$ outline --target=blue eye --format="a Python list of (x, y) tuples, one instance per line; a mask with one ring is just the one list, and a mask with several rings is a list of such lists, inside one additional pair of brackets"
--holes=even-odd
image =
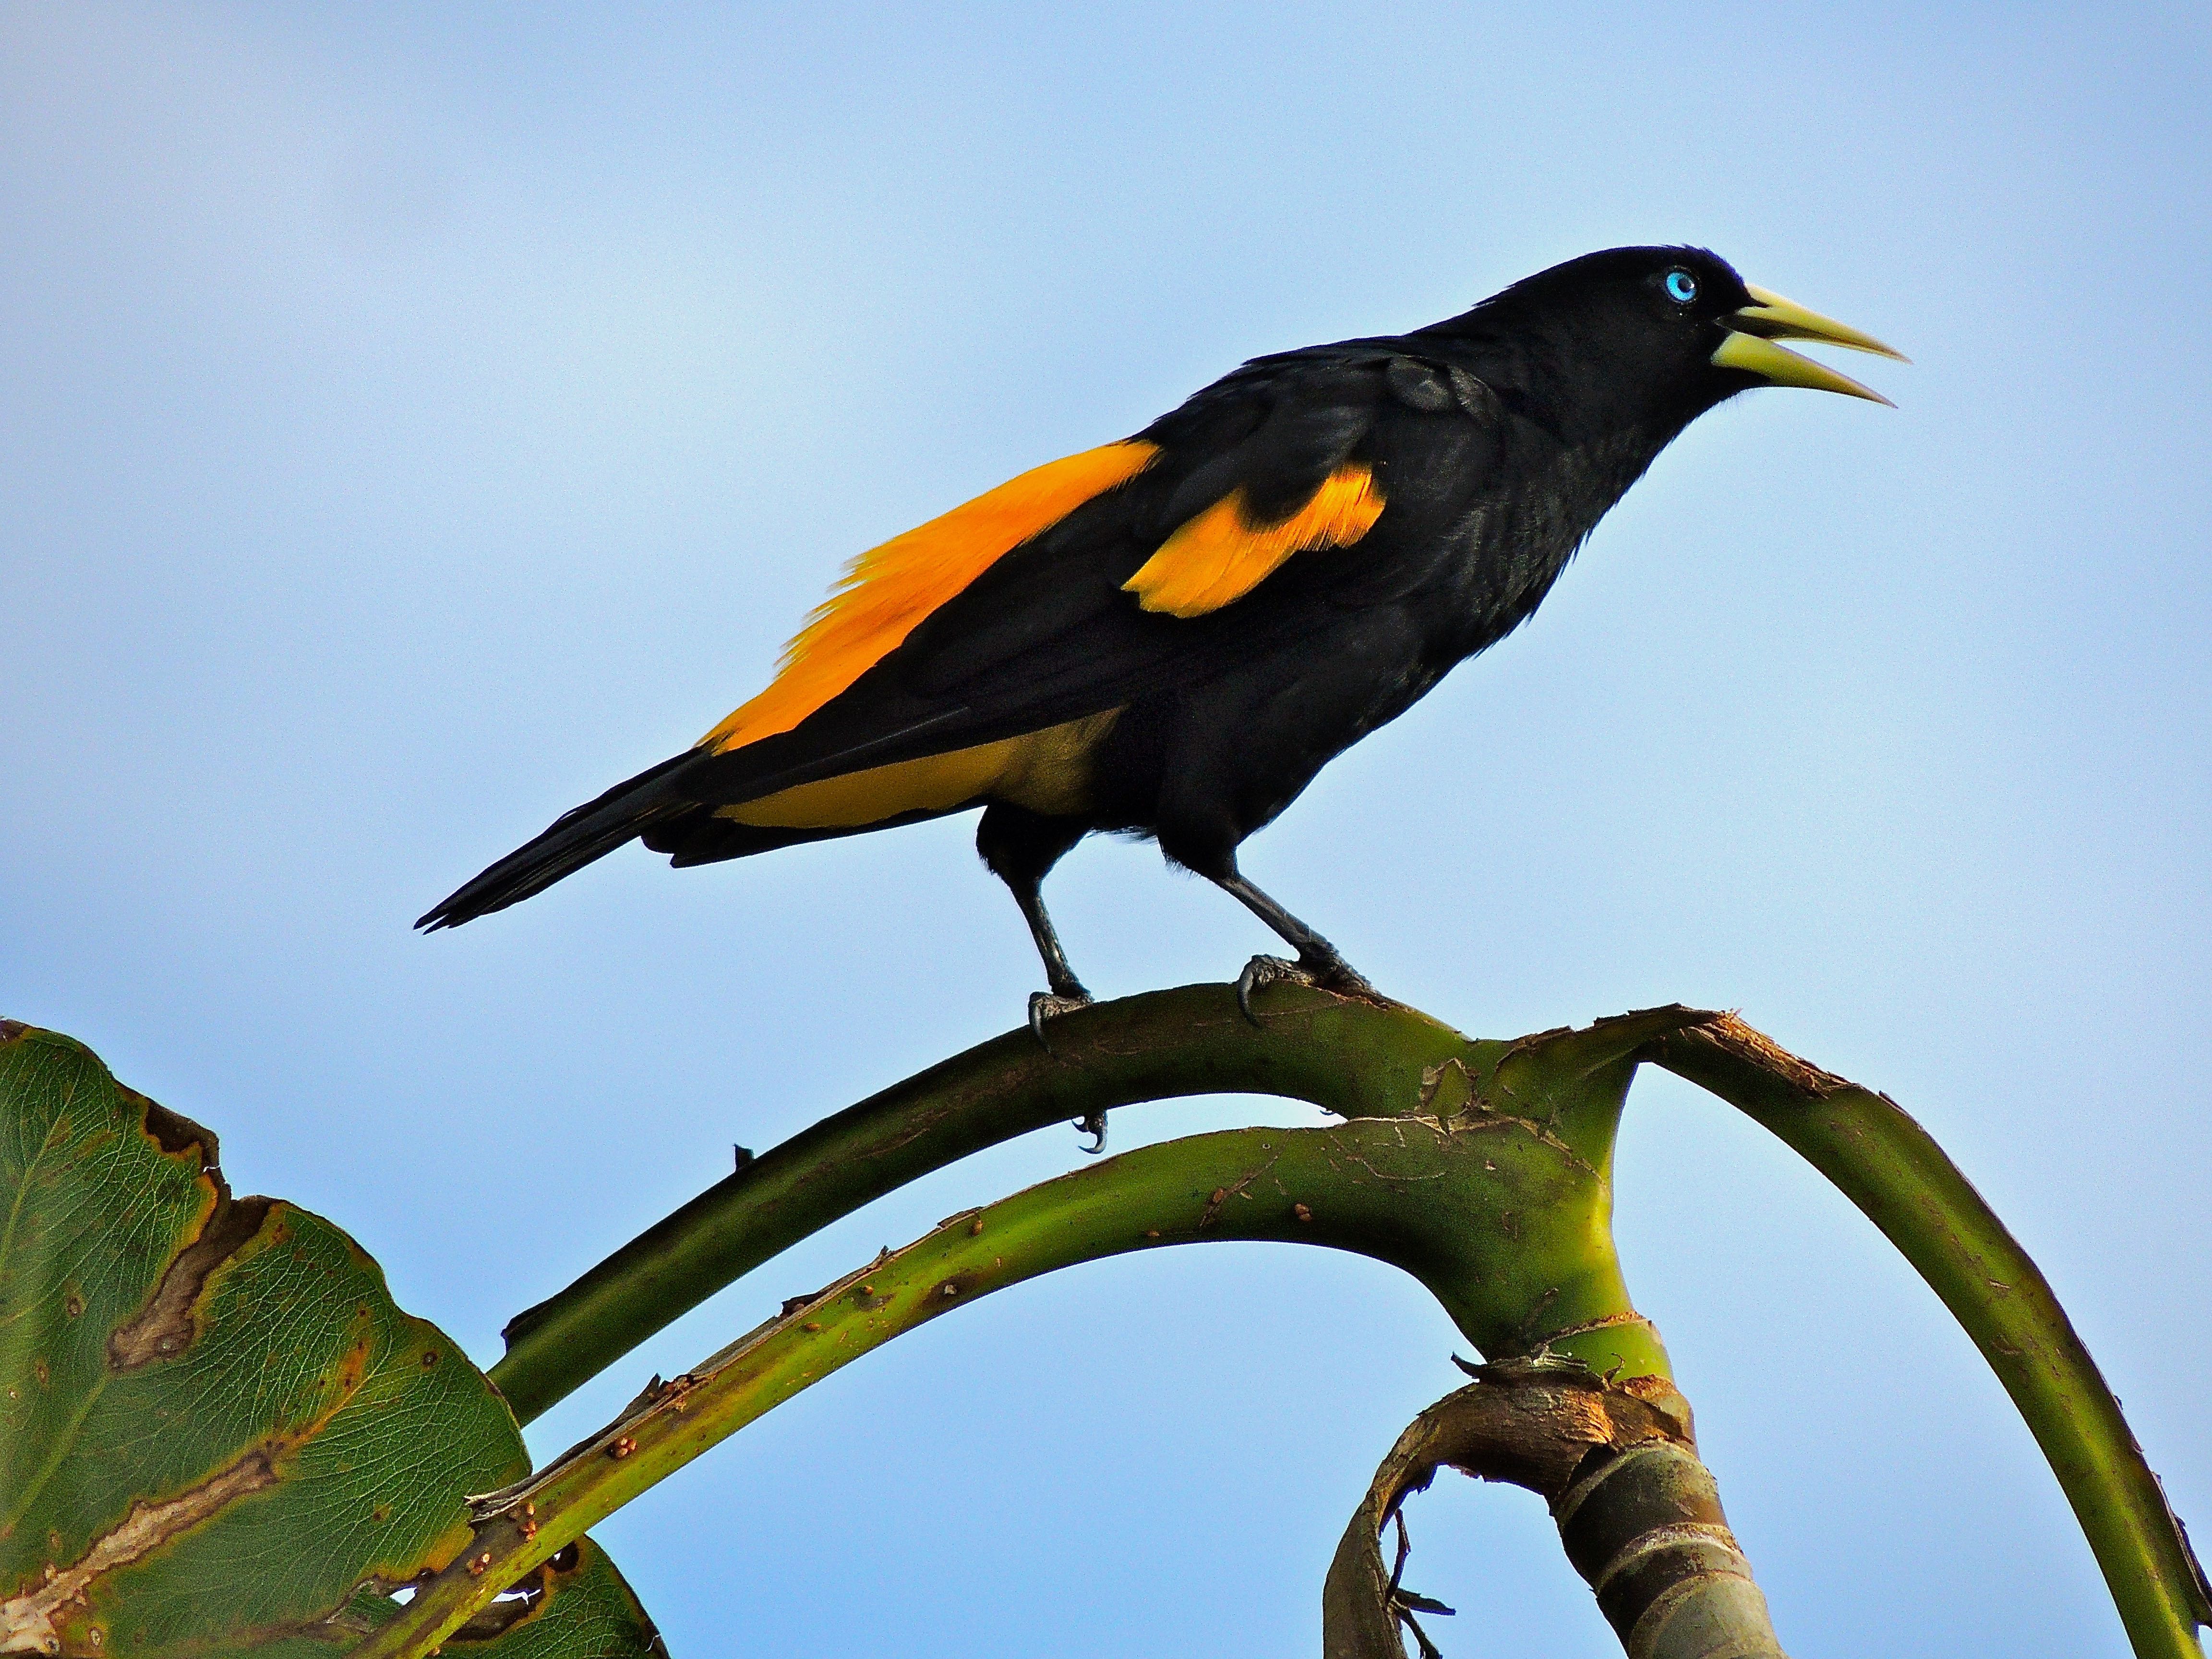
[(1695, 277), (1686, 270), (1677, 269), (1668, 273), (1664, 281), (1665, 290), (1671, 299), (1680, 303), (1687, 304), (1695, 300), (1698, 289)]

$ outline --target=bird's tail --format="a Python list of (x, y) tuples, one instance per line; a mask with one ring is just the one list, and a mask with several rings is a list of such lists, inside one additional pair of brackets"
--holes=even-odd
[(454, 927), (516, 903), (623, 845), (666, 817), (691, 810), (694, 804), (674, 787), (674, 774), (702, 757), (695, 749), (665, 760), (562, 816), (539, 836), (483, 871), (419, 919), (415, 926), (428, 932)]

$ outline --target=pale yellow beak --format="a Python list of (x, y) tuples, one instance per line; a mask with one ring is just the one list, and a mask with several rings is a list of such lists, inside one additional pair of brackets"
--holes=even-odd
[(1741, 308), (1724, 320), (1729, 334), (1710, 360), (1715, 364), (1753, 374), (1770, 384), (1824, 390), (1865, 398), (1894, 407), (1889, 399), (1857, 381), (1775, 343), (1781, 339), (1795, 339), (1842, 346), (1909, 362), (1904, 356), (1873, 337), (1814, 312), (1771, 291), (1747, 284), (1753, 304)]

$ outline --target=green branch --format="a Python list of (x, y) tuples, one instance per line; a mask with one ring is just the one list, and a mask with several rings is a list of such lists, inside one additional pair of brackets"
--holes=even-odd
[(1146, 1100), (1217, 1092), (1260, 1093), (1302, 1099), (1350, 1117), (1392, 1116), (1420, 1109), (1425, 1076), (1455, 1060), (1464, 1069), (1494, 1064), (1507, 1045), (1471, 1042), (1425, 1014), (1282, 984), (1258, 997), (1259, 1025), (1242, 1018), (1229, 987), (1195, 986), (1103, 1004), (1052, 1020), (1048, 1051), (1024, 1028), (973, 1048), (818, 1123), (742, 1168), (611, 1256), (557, 1295), (516, 1316), (507, 1328), (507, 1352), (489, 1375), (525, 1424), (666, 1324), (781, 1250), (878, 1197), (972, 1153), (1021, 1134)]
[(1650, 1036), (1651, 1022), (1626, 1022), (1598, 1043), (1588, 1031), (1559, 1038), (1560, 1097), (1535, 1098), (1540, 1046), (1516, 1066), (1523, 1101), (1548, 1113), (1544, 1121), (1490, 1109), (1478, 1092), (1452, 1123), (1425, 1117), (1367, 1118), (1327, 1128), (1236, 1130), (1151, 1146), (1056, 1179), (947, 1223), (902, 1251), (888, 1255), (743, 1339), (690, 1374), (646, 1393), (621, 1419), (526, 1482), (478, 1503), (477, 1532), (457, 1560), (419, 1591), (400, 1619), (358, 1650), (358, 1659), (410, 1659), (425, 1653), (509, 1583), (633, 1497), (812, 1383), (903, 1332), (1000, 1289), (1074, 1264), (1149, 1248), (1224, 1239), (1304, 1243), (1353, 1251), (1405, 1269), (1428, 1287), (1476, 1348), (1493, 1358), (1539, 1352), (1580, 1361), (1602, 1374), (1668, 1377), (1668, 1360), (1655, 1332), (1632, 1309), (1611, 1243), (1607, 1178), (1555, 1129), (1559, 1118), (1589, 1120), (1607, 1097), (1617, 1115), (1634, 1060), (1620, 1057)]
[[(1664, 1354), (1620, 1294), (1583, 1295), (1602, 1311), (1574, 1314), (1575, 1296), (1545, 1282), (1546, 1257), (1524, 1272), (1516, 1229), (1584, 1229), (1580, 1248), (1601, 1254), (1613, 1273), (1607, 1187), (1620, 1100), (1638, 1057), (1656, 1060), (1742, 1109), (1803, 1154), (1874, 1220), (1923, 1275), (1993, 1365), (2053, 1465), (2106, 1575), (2139, 1659), (2203, 1659), (2193, 1631), (2212, 1622), (2212, 1595), (2116, 1403), (2039, 1273), (1975, 1192), (1917, 1124), (1886, 1099), (1808, 1066), (1729, 1017), (1671, 1007), (1510, 1043), (1469, 1042), (1425, 1016), (1290, 987), (1270, 988), (1258, 1027), (1242, 1020), (1227, 987), (1193, 987), (1104, 1006), (1054, 1020), (1049, 1049), (1023, 1030), (999, 1038), (813, 1127), (721, 1183), (509, 1327), (510, 1352), (493, 1375), (526, 1421), (623, 1352), (748, 1269), (868, 1200), (986, 1146), (1116, 1106), (1182, 1093), (1245, 1091), (1304, 1098), (1391, 1133), (1445, 1134), (1447, 1145), (1470, 1128), (1530, 1136), (1591, 1183), (1589, 1205), (1576, 1195), (1497, 1211), (1486, 1223), (1505, 1237), (1485, 1241), (1504, 1301), (1468, 1298), (1412, 1259), (1399, 1261), (1430, 1285), (1480, 1349), (1497, 1358), (1550, 1338), (1550, 1350), (1596, 1364), (1663, 1370)], [(1302, 1223), (1285, 1235), (1398, 1260), (1381, 1236), (1328, 1236), (1335, 1222)], [(1034, 1253), (1015, 1277), (1137, 1245), (1087, 1236), (1074, 1255)], [(659, 1477), (624, 1458), (622, 1476), (592, 1489), (628, 1493)], [(762, 1398), (683, 1458), (785, 1397)], [(1445, 1232), (1474, 1224), (1458, 1208), (1436, 1213)], [(1287, 1146), (1318, 1132), (1257, 1131)], [(755, 1345), (788, 1338), (787, 1322), (763, 1328)], [(1231, 1214), (1250, 1200), (1231, 1179)], [(528, 1565), (497, 1554), (501, 1571)]]
[[(1417, 1615), (1453, 1611), (1406, 1588), (1402, 1577), (1410, 1548), (1401, 1508), (1409, 1493), (1426, 1488), (1440, 1467), (1523, 1486), (1546, 1498), (1570, 1561), (1591, 1587), (1602, 1613), (1634, 1659), (1784, 1659), (1764, 1599), (1722, 1510), (1716, 1482), (1696, 1453), (1688, 1402), (1661, 1378), (1612, 1382), (1577, 1363), (1549, 1357), (1474, 1367), (1479, 1380), (1424, 1411), (1398, 1439), (1346, 1528), (1326, 1578), (1322, 1596), (1324, 1659), (1404, 1659), (1401, 1630), (1412, 1633), (1425, 1659), (1437, 1656)], [(1386, 1569), (1377, 1536), (1394, 1517), (1400, 1522), (1397, 1562)]]
[(1934, 1139), (1891, 1100), (1803, 1062), (1730, 1016), (1661, 1038), (1648, 1053), (1653, 1060), (1735, 1105), (1799, 1152), (1857, 1206), (1920, 1273), (1969, 1334), (2013, 1399), (2056, 1473), (2103, 1571), (2138, 1659), (2204, 1659), (2195, 1629), (2212, 1623), (2212, 1590), (2123, 1415), (2118, 1404), (2039, 1269)]

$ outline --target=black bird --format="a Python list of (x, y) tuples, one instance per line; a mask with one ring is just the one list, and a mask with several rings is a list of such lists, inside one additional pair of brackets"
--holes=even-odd
[(1256, 957), (1240, 979), (1240, 1000), (1267, 978), (1292, 977), (1357, 995), (1373, 993), (1331, 944), (1239, 874), (1237, 847), (1290, 804), (1331, 757), (1406, 710), (1457, 663), (1498, 641), (1528, 616), (1604, 514), (1693, 418), (1735, 393), (1768, 384), (1887, 398), (1774, 342), (1798, 338), (1898, 356), (1878, 341), (1743, 282), (1727, 263), (1701, 249), (1627, 248), (1591, 254), (1525, 279), (1457, 317), (1407, 333), (1308, 348), (1249, 362), (1131, 438), (1039, 467), (860, 556), (787, 649), (776, 679), (698, 742), (570, 812), (442, 901), (417, 926), (451, 927), (526, 897), (635, 838), (686, 866), (980, 808), (979, 854), (1012, 890), (1042, 955), (1050, 990), (1031, 998), (1031, 1021), (1087, 1001), (1040, 898), (1042, 877), (1087, 832), (1134, 831), (1238, 898), (1296, 951), (1296, 963)]

